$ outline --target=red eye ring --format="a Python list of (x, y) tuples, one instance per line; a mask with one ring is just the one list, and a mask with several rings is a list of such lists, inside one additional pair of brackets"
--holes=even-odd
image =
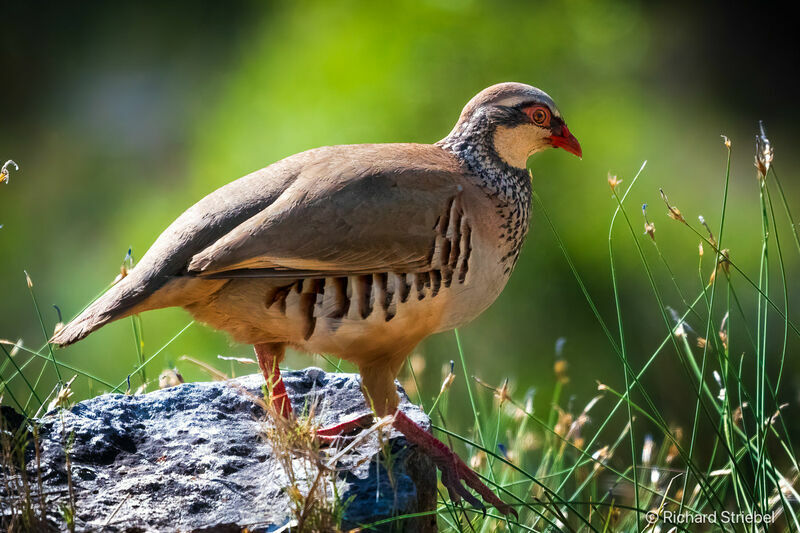
[(546, 107), (542, 106), (532, 106), (524, 110), (528, 116), (533, 123), (538, 126), (547, 127), (550, 125), (551, 117), (550, 111)]

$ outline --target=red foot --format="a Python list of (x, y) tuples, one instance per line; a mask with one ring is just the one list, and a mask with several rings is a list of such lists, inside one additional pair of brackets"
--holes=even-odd
[(474, 506), (482, 508), (483, 504), (462, 485), (462, 481), (474, 490), (488, 503), (505, 515), (511, 514), (518, 519), (518, 514), (513, 508), (498, 498), (462, 460), (446, 445), (434, 437), (414, 422), (399, 409), (395, 414), (393, 426), (404, 435), (411, 442), (416, 445), (432, 458), (442, 474), (441, 479), (443, 485), (447, 488), (451, 499), (456, 502), (464, 499)]
[(374, 419), (373, 414), (365, 414), (353, 419), (331, 426), (317, 430), (316, 435), (320, 442), (326, 444), (334, 444), (342, 438), (366, 428), (370, 426)]

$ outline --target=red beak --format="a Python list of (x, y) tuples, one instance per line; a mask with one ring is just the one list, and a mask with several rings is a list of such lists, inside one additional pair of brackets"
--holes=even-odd
[(562, 135), (552, 135), (550, 138), (552, 146), (558, 148), (562, 148), (580, 158), (582, 157), (582, 150), (578, 141), (570, 132), (566, 125), (561, 126)]

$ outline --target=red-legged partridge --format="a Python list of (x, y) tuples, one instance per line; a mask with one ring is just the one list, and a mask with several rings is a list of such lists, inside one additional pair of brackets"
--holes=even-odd
[[(462, 481), (503, 513), (514, 513), (448, 448), (397, 410), (398, 400), (394, 380), (407, 355), (424, 337), (466, 324), (483, 312), (503, 289), (515, 265), (528, 229), (532, 184), (525, 164), (532, 153), (558, 146), (580, 157), (582, 150), (550, 97), (539, 89), (519, 83), (502, 83), (483, 90), (466, 105), (451, 133), (435, 144), (370, 144), (323, 147), (293, 155), (224, 186), (192, 206), (165, 230), (132, 271), (54, 336), (51, 342), (68, 346), (107, 323), (143, 311), (173, 306), (184, 307), (199, 321), (229, 333), (237, 342), (253, 344), (279, 413), (292, 415), (278, 367), (287, 346), (309, 353), (329, 353), (357, 364), (361, 372), (362, 386), (379, 416), (395, 413), (394, 426), (434, 458), (452, 498), (480, 502), (462, 486)], [(346, 423), (321, 434), (332, 435), (353, 428)]]

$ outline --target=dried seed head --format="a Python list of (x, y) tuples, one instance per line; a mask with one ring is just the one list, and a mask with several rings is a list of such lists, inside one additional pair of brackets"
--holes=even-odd
[(707, 344), (707, 339), (700, 337), (698, 337), (697, 340), (697, 346), (702, 349), (703, 348), (705, 348)]
[(27, 271), (23, 271), (25, 275), (28, 288), (30, 289), (33, 287), (33, 283)]
[(727, 352), (728, 349), (728, 336), (726, 332), (724, 331), (719, 331), (719, 337), (722, 343), (723, 347)]
[(721, 252), (721, 256), (719, 260), (719, 265), (723, 268), (726, 273), (730, 273), (730, 256), (729, 249), (722, 249)]
[(741, 426), (741, 423), (743, 419), (743, 409), (741, 405), (734, 410), (732, 417), (733, 421), (737, 426)]
[(668, 216), (673, 219), (688, 225), (686, 221), (678, 208), (670, 205), (667, 197), (663, 190), (664, 189), (659, 189), (660, 195), (666, 206), (668, 210)]
[(562, 358), (555, 360), (554, 367), (554, 373), (558, 382), (563, 385), (569, 383), (569, 377), (567, 374), (568, 364), (566, 360)]
[(655, 240), (654, 234), (655, 232), (655, 228), (654, 224), (649, 221), (647, 215), (647, 210), (648, 204), (642, 204), (642, 211), (645, 223), (644, 227), (645, 229), (645, 234), (649, 235), (654, 242)]
[(132, 248), (129, 248), (127, 253), (123, 259), (120, 268), (120, 272), (115, 279), (113, 283), (115, 284), (127, 276), (132, 269), (134, 265), (134, 259), (132, 253)]
[(775, 424), (779, 417), (780, 417), (781, 411), (789, 406), (789, 403), (781, 403), (778, 407), (774, 414), (768, 418), (765, 424), (770, 426)]
[(53, 306), (55, 309), (58, 316), (58, 320), (56, 324), (55, 328), (53, 328), (53, 336), (58, 335), (61, 330), (64, 329), (64, 320), (62, 320), (61, 315), (61, 310), (57, 305), (53, 304)]
[(54, 304), (53, 306), (57, 313), (57, 322), (54, 328), (54, 336), (58, 334), (64, 327), (61, 310), (58, 306)]
[(594, 467), (595, 471), (599, 469), (606, 464), (611, 455), (610, 449), (608, 445), (606, 445), (601, 448), (592, 454), (592, 457), (595, 462)]
[(612, 191), (614, 191), (618, 185), (622, 183), (623, 180), (619, 179), (616, 175), (611, 175), (609, 172), (608, 177), (608, 182), (610, 187)]
[(679, 427), (673, 430), (673, 435), (674, 439), (669, 442), (671, 442), (665, 461), (668, 464), (672, 463), (679, 454), (679, 451), (676, 443), (682, 441), (683, 430)]
[(456, 377), (454, 373), (454, 361), (451, 360), (449, 364), (449, 369), (448, 373), (444, 377), (440, 390), (440, 394), (442, 394), (448, 390), (454, 382)]
[(665, 461), (667, 464), (671, 464), (674, 459), (678, 456), (679, 452), (677, 447), (674, 442), (669, 446), (668, 452)]
[(56, 396), (50, 403), (48, 406), (48, 412), (59, 407), (65, 408), (69, 407), (69, 399), (74, 395), (70, 387), (78, 375), (74, 375), (69, 381), (63, 384)]
[(645, 232), (643, 232), (647, 235), (649, 235), (652, 240), (655, 241), (655, 235), (654, 237), (655, 229), (654, 223), (648, 222), (644, 225)]
[(569, 430), (572, 425), (573, 420), (573, 416), (557, 407), (558, 411), (558, 419), (556, 424), (554, 428), (554, 432), (561, 437), (565, 439)]
[(508, 379), (507, 377), (500, 388), (495, 390), (494, 396), (498, 400), (500, 407), (510, 399)]
[(774, 150), (769, 140), (766, 135), (763, 121), (759, 121), (759, 133), (756, 134), (756, 145), (755, 166), (757, 169), (759, 179), (763, 180), (765, 178), (774, 157)]
[(180, 373), (175, 369), (166, 369), (160, 374), (158, 379), (159, 383), (159, 388), (164, 389), (176, 386), (184, 383), (184, 379)]
[(728, 322), (728, 313), (725, 313), (725, 316), (722, 317), (722, 321), (719, 326), (719, 338), (722, 342), (722, 347), (725, 348), (725, 351), (728, 351), (728, 330), (725, 326)]
[(704, 254), (704, 249), (703, 244), (701, 241), (698, 245), (698, 252), (700, 257), (702, 258)]
[(726, 148), (730, 150), (731, 146), (731, 142), (727, 136), (723, 135), (721, 135), (724, 144)]
[(580, 436), (580, 431), (585, 424), (589, 423), (590, 419), (588, 414), (591, 410), (603, 397), (603, 395), (598, 395), (591, 399), (580, 414), (572, 423), (566, 436), (567, 439), (571, 439), (574, 443), (578, 440), (583, 441)]
[(3, 165), (0, 171), (0, 183), (9, 183), (10, 172), (9, 171), (9, 166), (13, 165), (16, 171), (19, 171), (19, 166), (12, 160), (7, 160)]
[(677, 221), (684, 222), (685, 224), (685, 220), (680, 211), (675, 207), (670, 207), (668, 213), (670, 217)]
[(730, 254), (729, 249), (722, 249), (718, 256), (717, 263), (715, 270), (712, 273), (709, 279), (709, 283), (711, 283), (715, 280), (716, 276), (719, 272), (723, 271), (727, 274), (731, 273), (730, 272)]

